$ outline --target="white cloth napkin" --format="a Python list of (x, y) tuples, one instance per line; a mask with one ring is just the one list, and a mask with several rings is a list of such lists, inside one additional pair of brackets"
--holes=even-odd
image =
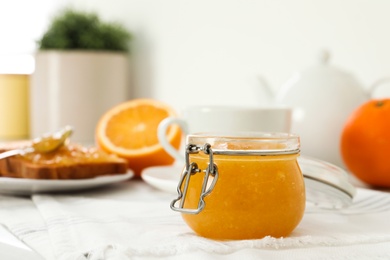
[(359, 188), (354, 203), (350, 208), (341, 210), (325, 210), (313, 207), (308, 208), (302, 221), (290, 237), (277, 239), (271, 237), (255, 240), (227, 241), (214, 241), (197, 236), (186, 226), (179, 214), (170, 210), (168, 201), (135, 201), (117, 200), (66, 195), (34, 195), (31, 199), (5, 196), (0, 196), (0, 222), (20, 239), (47, 259), (73, 260), (78, 259), (150, 259), (157, 257), (180, 259), (190, 256), (217, 259), (228, 256), (233, 258), (242, 257), (249, 259), (271, 259), (276, 256), (280, 259), (310, 259), (315, 256), (316, 259), (390, 259), (390, 194)]

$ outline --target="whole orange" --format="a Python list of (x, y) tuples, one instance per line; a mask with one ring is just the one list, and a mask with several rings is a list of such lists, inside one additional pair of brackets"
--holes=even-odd
[[(159, 142), (157, 135), (158, 124), (167, 117), (176, 116), (174, 109), (165, 103), (152, 99), (133, 99), (118, 105), (108, 110), (100, 119), (96, 128), (96, 142), (99, 147), (107, 152), (115, 154), (126, 159), (129, 163), (129, 168), (133, 170), (136, 176), (140, 176), (143, 169), (152, 166), (172, 164), (174, 160), (164, 149)], [(167, 129), (167, 138), (174, 148), (179, 148), (182, 135), (179, 126), (173, 125)]]
[(383, 99), (379, 100), (371, 100), (358, 107), (352, 114), (347, 121), (341, 135), (341, 154), (346, 166), (357, 178), (366, 183), (374, 186), (383, 187), (390, 187), (390, 99)]

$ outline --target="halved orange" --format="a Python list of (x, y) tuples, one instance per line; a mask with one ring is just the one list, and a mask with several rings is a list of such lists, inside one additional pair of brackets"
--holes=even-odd
[[(164, 119), (171, 116), (176, 116), (175, 110), (168, 105), (159, 101), (152, 99), (133, 99), (113, 107), (104, 114), (99, 121), (96, 130), (96, 138), (97, 146), (109, 153), (112, 153), (126, 159), (129, 163), (129, 168), (133, 170), (136, 176), (139, 176), (144, 168), (152, 166), (172, 164), (174, 160), (163, 148), (158, 141), (157, 132), (159, 123)], [(177, 148), (180, 146), (181, 138), (181, 131), (178, 126), (172, 125), (167, 129), (167, 138), (172, 145)]]

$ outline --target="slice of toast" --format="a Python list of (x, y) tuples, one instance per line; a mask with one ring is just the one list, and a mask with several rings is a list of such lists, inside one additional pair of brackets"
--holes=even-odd
[[(7, 177), (37, 179), (82, 179), (91, 178), (102, 175), (121, 174), (127, 173), (128, 169), (127, 161), (114, 155), (108, 154), (95, 148), (86, 148), (80, 145), (74, 144), (70, 144), (60, 148), (54, 152), (48, 153), (40, 153), (34, 152), (23, 155), (19, 155), (0, 160), (0, 176)], [(0, 152), (17, 148), (17, 146), (12, 144), (7, 147), (0, 147)]]

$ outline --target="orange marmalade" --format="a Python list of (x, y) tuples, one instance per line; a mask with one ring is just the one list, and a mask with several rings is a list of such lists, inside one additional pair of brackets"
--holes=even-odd
[(93, 147), (89, 148), (84, 147), (78, 144), (68, 144), (70, 145), (65, 145), (54, 151), (49, 153), (33, 152), (27, 153), (22, 156), (25, 160), (29, 161), (36, 164), (49, 165), (54, 165), (61, 166), (72, 165), (82, 163), (90, 163), (109, 162), (122, 161), (114, 155), (105, 153), (97, 148)]
[(207, 134), (189, 135), (187, 139), (187, 151), (186, 166), (182, 176), (182, 181), (179, 185), (179, 198), (171, 203), (172, 209), (180, 211), (186, 223), (198, 234), (205, 237), (219, 240), (228, 239), (255, 239), (267, 236), (278, 237), (286, 237), (292, 232), (302, 219), (305, 207), (305, 190), (303, 177), (296, 159), (299, 154), (299, 137), (291, 134), (248, 133), (225, 136)]

